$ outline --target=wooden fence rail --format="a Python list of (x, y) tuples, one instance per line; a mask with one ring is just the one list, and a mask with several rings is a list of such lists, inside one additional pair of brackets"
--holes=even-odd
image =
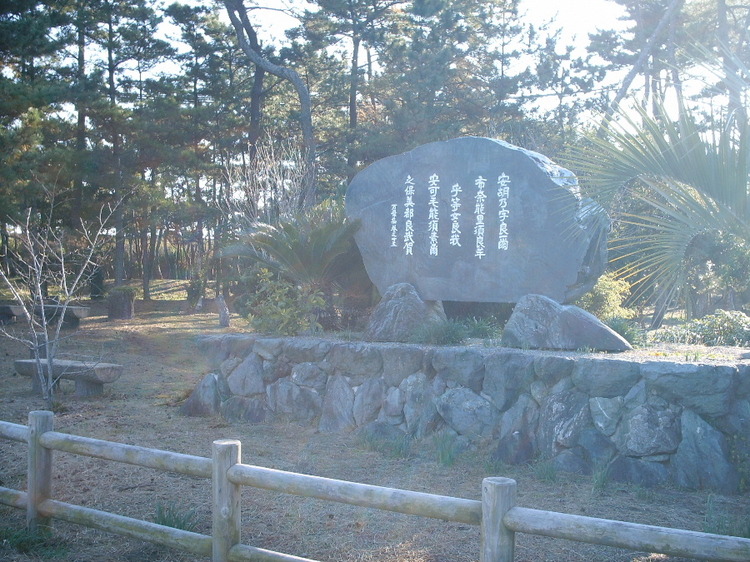
[[(737, 562), (750, 560), (750, 539), (717, 535), (537, 510), (516, 506), (516, 481), (506, 478), (485, 478), (482, 483), (482, 500), (470, 500), (331, 479), (241, 464), (241, 442), (234, 440), (218, 440), (213, 442), (212, 459), (64, 434), (53, 431), (53, 414), (49, 412), (30, 412), (28, 427), (0, 421), (0, 437), (28, 443), (27, 492), (0, 487), (0, 503), (26, 511), (29, 531), (49, 524), (51, 519), (58, 519), (117, 534), (148, 541), (211, 558), (213, 562), (232, 562), (248, 560), (274, 562), (315, 561), (241, 544), (240, 493), (242, 485), (348, 504), (481, 526), (480, 561), (485, 562), (513, 562), (515, 533), (520, 532), (641, 551), (719, 561)], [(212, 536), (200, 534), (54, 500), (51, 496), (52, 450), (205, 478), (212, 479)]]

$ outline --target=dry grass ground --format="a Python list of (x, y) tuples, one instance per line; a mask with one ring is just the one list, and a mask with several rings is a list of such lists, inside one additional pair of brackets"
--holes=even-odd
[[(108, 321), (102, 310), (95, 311), (65, 343), (65, 351), (75, 356), (94, 356), (125, 365), (125, 374), (106, 389), (103, 397), (76, 399), (70, 382), (65, 381), (55, 422), (57, 431), (209, 457), (213, 440), (223, 438), (241, 439), (244, 463), (392, 487), (479, 499), (482, 479), (495, 474), (517, 479), (520, 506), (704, 531), (708, 503), (723, 517), (736, 518), (748, 516), (749, 496), (718, 497), (672, 489), (649, 490), (613, 483), (601, 483), (590, 477), (549, 473), (538, 466), (518, 467), (491, 466), (482, 454), (469, 451), (449, 465), (439, 463), (432, 442), (418, 444), (409, 458), (394, 457), (370, 450), (352, 435), (324, 435), (308, 427), (280, 424), (257, 425), (231, 424), (219, 418), (188, 418), (180, 415), (177, 407), (207, 371), (192, 342), (196, 333), (220, 333), (216, 314), (182, 314), (179, 303), (137, 308), (137, 317), (128, 321)], [(247, 489), (243, 489), (243, 543), (321, 560), (435, 562), (456, 562), (478, 560), (479, 528)], [(210, 532), (210, 485), (208, 481), (55, 452), (53, 496), (61, 500), (151, 521), (158, 507), (176, 507), (182, 514), (195, 511), (197, 532)], [(11, 547), (8, 534), (24, 527), (24, 513), (0, 506), (0, 561), (48, 560), (68, 562), (131, 561), (186, 561), (198, 558), (137, 541), (55, 521), (53, 548), (24, 554)], [(520, 562), (648, 561), (680, 559), (521, 535), (517, 537), (516, 560)], [(14, 375), (12, 361), (29, 353), (18, 344), (0, 338), (0, 419), (25, 424), (29, 411), (45, 407), (41, 399), (30, 392), (30, 380)], [(25, 445), (0, 439), (0, 486), (25, 489)], [(241, 319), (233, 319), (233, 330), (243, 328)]]

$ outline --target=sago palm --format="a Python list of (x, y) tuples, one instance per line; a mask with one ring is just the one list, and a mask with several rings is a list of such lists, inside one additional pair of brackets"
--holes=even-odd
[(293, 219), (282, 220), (276, 225), (256, 223), (239, 244), (235, 244), (225, 250), (224, 254), (247, 257), (296, 284), (322, 293), (326, 301), (329, 316), (335, 316), (333, 298), (343, 277), (355, 270), (364, 268), (353, 238), (360, 222), (348, 220), (344, 215), (342, 205), (327, 203), (310, 209)]

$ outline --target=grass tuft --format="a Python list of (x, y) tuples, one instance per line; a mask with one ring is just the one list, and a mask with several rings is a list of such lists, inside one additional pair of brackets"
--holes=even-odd
[(592, 495), (599, 495), (603, 493), (606, 488), (608, 481), (608, 468), (606, 464), (602, 464), (601, 466), (597, 466), (594, 471), (592, 475)]
[(192, 509), (188, 510), (182, 510), (174, 504), (164, 505), (159, 502), (156, 506), (155, 514), (152, 521), (160, 525), (193, 532), (196, 530), (198, 522), (196, 511)]
[(463, 323), (467, 331), (467, 335), (469, 338), (490, 339), (498, 339), (502, 332), (502, 328), (495, 322), (491, 319), (485, 318), (479, 318), (473, 317), (464, 321)]
[(26, 529), (19, 530), (6, 527), (0, 527), (0, 545), (10, 548), (21, 554), (33, 556), (38, 556), (42, 558), (58, 558), (66, 556), (69, 551), (68, 546), (63, 542), (53, 537), (51, 533), (43, 531), (31, 532)]
[(401, 458), (405, 459), (412, 457), (412, 438), (405, 434), (403, 436), (388, 438), (375, 436), (367, 433), (362, 433), (359, 438), (362, 445), (365, 449), (381, 453), (390, 458)]
[(433, 435), (432, 439), (432, 443), (435, 450), (436, 456), (438, 463), (444, 466), (452, 466), (456, 461), (460, 453), (460, 448), (458, 444), (456, 435), (446, 432), (441, 432)]
[(544, 460), (536, 463), (533, 468), (534, 476), (540, 481), (552, 483), (556, 482), (558, 478), (557, 468), (552, 460)]
[(415, 331), (410, 339), (411, 343), (434, 345), (459, 345), (464, 343), (468, 336), (468, 331), (466, 327), (463, 323), (452, 320), (448, 320), (440, 323), (431, 323), (422, 326)]
[(750, 538), (750, 512), (741, 517), (734, 517), (729, 513), (723, 507), (719, 506), (715, 494), (709, 494), (706, 501), (706, 506), (703, 525), (703, 531), (708, 533), (746, 538)]

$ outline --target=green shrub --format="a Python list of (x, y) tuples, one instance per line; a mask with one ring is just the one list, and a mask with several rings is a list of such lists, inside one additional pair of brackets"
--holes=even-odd
[(448, 320), (444, 322), (426, 324), (415, 330), (410, 339), (410, 342), (431, 345), (459, 345), (465, 342), (468, 336), (468, 331), (465, 325), (458, 321), (452, 320)]
[(237, 280), (236, 296), (233, 301), (233, 307), (240, 316), (247, 317), (251, 314), (251, 307), (255, 299), (255, 296), (259, 289), (261, 278), (261, 273), (266, 270), (257, 264), (253, 264), (243, 268), (242, 272)]
[(708, 315), (702, 318), (689, 321), (682, 325), (678, 326), (663, 328), (653, 333), (651, 339), (655, 342), (712, 345), (737, 345), (742, 346), (750, 343), (750, 317), (739, 311), (733, 311), (717, 310), (714, 314)]
[(739, 311), (735, 311), (717, 310), (714, 314), (708, 315), (696, 320), (692, 321), (693, 329), (700, 337), (703, 343), (707, 345), (745, 345), (750, 343), (750, 317)]
[[(359, 227), (359, 221), (351, 221), (346, 217), (343, 204), (332, 201), (326, 201), (295, 216), (280, 219), (277, 224), (258, 223), (238, 242), (223, 249), (223, 256), (235, 256), (253, 268), (263, 267), (296, 287), (307, 287), (323, 296), (325, 301), (315, 320), (327, 330), (337, 329), (372, 304), (373, 286), (365, 270), (361, 255), (354, 241), (354, 235)], [(249, 307), (252, 296), (257, 290), (253, 287), (258, 281), (254, 271), (249, 276), (243, 275), (238, 286), (239, 306)], [(343, 309), (348, 309), (346, 322), (338, 316)]]
[(248, 318), (253, 328), (259, 332), (286, 335), (296, 335), (303, 332), (318, 331), (321, 329), (316, 317), (325, 306), (325, 301), (320, 293), (303, 287), (299, 287), (286, 280), (274, 276), (269, 270), (260, 270), (257, 292), (250, 297), (247, 307), (249, 311)]
[(584, 309), (603, 321), (616, 317), (630, 319), (635, 316), (635, 311), (622, 305), (630, 293), (630, 286), (627, 281), (615, 278), (614, 273), (608, 272), (601, 276), (591, 290), (576, 301), (576, 305)]
[(698, 344), (702, 343), (701, 337), (697, 332), (693, 331), (689, 324), (684, 324), (673, 326), (666, 326), (651, 333), (649, 336), (650, 341), (654, 343), (669, 343), (692, 344)]
[(619, 317), (612, 317), (605, 322), (611, 329), (620, 335), (634, 347), (643, 346), (646, 342), (646, 331), (641, 328), (637, 323), (630, 319)]

